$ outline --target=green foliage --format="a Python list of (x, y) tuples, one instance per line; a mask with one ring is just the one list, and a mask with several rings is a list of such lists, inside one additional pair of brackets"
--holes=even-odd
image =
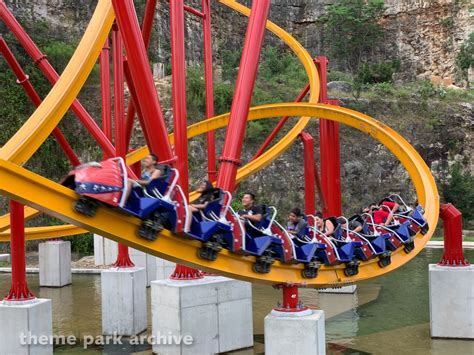
[(456, 64), (459, 69), (464, 73), (465, 78), (467, 78), (467, 72), (470, 67), (474, 65), (474, 32), (472, 32), (467, 39), (463, 44), (456, 58)]
[(373, 64), (362, 64), (357, 71), (355, 81), (362, 84), (388, 83), (393, 81), (392, 77), (395, 72), (400, 69), (400, 61), (398, 60), (391, 61)]
[(72, 252), (73, 252), (85, 255), (89, 255), (93, 254), (94, 248), (93, 236), (91, 233), (87, 233), (67, 238), (64, 239), (67, 240), (71, 241), (71, 248)]
[(474, 178), (468, 170), (463, 174), (460, 163), (455, 163), (452, 168), (450, 181), (442, 186), (442, 191), (445, 201), (453, 203), (463, 214), (463, 222), (466, 227), (468, 222), (474, 220)]
[(339, 0), (327, 7), (327, 14), (321, 20), (328, 32), (327, 37), (331, 39), (328, 43), (330, 47), (331, 56), (343, 62), (350, 72), (355, 72), (360, 65), (369, 57), (380, 42), (384, 34), (383, 29), (379, 22), (385, 10), (384, 0)]
[(350, 74), (343, 72), (335, 70), (328, 70), (327, 80), (328, 82), (337, 81), (342, 81), (351, 82), (353, 81), (353, 77)]

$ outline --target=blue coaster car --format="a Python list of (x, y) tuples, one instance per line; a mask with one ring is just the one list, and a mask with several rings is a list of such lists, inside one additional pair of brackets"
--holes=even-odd
[(382, 202), (385, 201), (397, 202), (400, 206), (398, 211), (394, 214), (395, 218), (396, 218), (402, 222), (408, 220), (411, 222), (409, 227), (414, 236), (418, 231), (423, 235), (427, 233), (429, 229), (427, 222), (423, 216), (424, 215), (424, 211), (421, 205), (417, 205), (414, 209), (406, 204), (399, 194), (392, 194), (382, 200)]
[(302, 270), (302, 274), (303, 278), (313, 278), (317, 277), (318, 270), (321, 264), (320, 259), (317, 255), (317, 253), (326, 251), (326, 245), (322, 243), (317, 242), (314, 238), (310, 237), (309, 227), (306, 227), (296, 235), (290, 236), (294, 251), (294, 262), (304, 264), (304, 269)]
[(213, 193), (213, 199), (207, 203), (204, 209), (195, 212), (187, 218), (192, 218), (191, 229), (185, 232), (188, 236), (202, 242), (202, 246), (197, 253), (200, 258), (212, 261), (216, 260), (218, 252), (233, 239), (233, 229), (231, 223), (225, 219), (225, 214), (231, 201), (229, 197), (226, 206), (225, 202), (226, 194), (220, 189), (216, 188)]

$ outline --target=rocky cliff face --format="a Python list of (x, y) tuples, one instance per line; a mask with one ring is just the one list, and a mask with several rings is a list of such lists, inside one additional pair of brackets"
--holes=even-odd
[[(474, 18), (470, 8), (470, 1), (462, 0), (385, 0), (387, 9), (382, 22), (387, 31), (387, 37), (380, 51), (394, 58), (400, 58), (402, 63), (402, 72), (399, 78), (405, 80), (417, 77), (429, 78), (435, 76), (454, 79), (455, 69), (455, 55), (461, 44), (474, 29)], [(90, 0), (56, 0), (52, 1), (38, 0), (5, 0), (8, 6), (28, 28), (43, 22), (51, 27), (51, 35), (60, 38), (77, 38), (84, 30), (94, 9), (96, 1)], [(327, 45), (330, 40), (325, 34), (321, 26), (317, 21), (325, 12), (325, 7), (335, 0), (272, 0), (270, 19), (292, 34), (314, 55), (327, 53)], [(219, 58), (221, 49), (241, 49), (246, 27), (246, 19), (213, 1), (213, 27), (215, 56)], [(152, 44), (152, 60), (166, 62), (169, 58), (169, 16), (167, 3), (159, 0)], [(200, 62), (202, 55), (202, 31), (199, 19), (192, 15), (187, 15), (186, 25), (187, 47), (187, 57), (190, 62)], [(192, 0), (187, 2), (199, 9), (201, 0)], [(145, 1), (135, 1), (141, 12)], [(270, 34), (265, 38), (269, 42), (275, 42)], [(246, 0), (241, 2), (249, 6), (251, 1)]]

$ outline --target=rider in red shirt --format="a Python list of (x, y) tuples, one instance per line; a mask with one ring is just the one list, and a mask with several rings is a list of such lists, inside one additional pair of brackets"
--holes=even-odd
[(393, 218), (393, 213), (398, 210), (399, 206), (397, 203), (390, 201), (383, 201), (380, 206), (374, 203), (370, 204), (370, 210), (373, 216), (375, 224), (388, 225), (392, 222)]

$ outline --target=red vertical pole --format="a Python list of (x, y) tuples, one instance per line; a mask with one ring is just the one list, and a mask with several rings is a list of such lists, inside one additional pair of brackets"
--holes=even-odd
[[(442, 259), (439, 265), (446, 266), (467, 266), (471, 264), (464, 258), (462, 243), (462, 213), (453, 205), (449, 203), (440, 205), (440, 216), (443, 221), (444, 233), (444, 251)], [(429, 227), (434, 228), (434, 225)]]
[[(338, 216), (342, 214), (341, 201), (340, 163), (340, 152), (339, 129), (339, 123), (321, 119), (319, 123), (320, 131), (320, 161), (322, 189), (325, 199), (326, 207), (323, 211), (325, 217), (334, 215)], [(328, 103), (327, 92), (327, 69), (328, 61), (326, 57), (317, 57), (315, 62), (317, 66), (320, 78), (320, 95), (319, 102), (324, 103)]]
[(11, 234), (11, 241), (10, 246), (11, 252), (12, 276), (12, 283), (11, 288), (8, 294), (4, 299), (4, 301), (24, 301), (33, 299), (36, 297), (28, 289), (26, 278), (26, 266), (25, 245), (24, 222), (24, 206), (14, 200), (10, 200), (10, 212)]
[[(29, 80), (29, 76), (25, 74), (25, 73), (16, 59), (8, 46), (2, 35), (0, 35), (0, 50), (11, 69), (17, 78), (17, 83), (21, 85), (28, 96), (35, 106), (38, 107), (42, 101), (40, 97)], [(62, 133), (57, 126), (52, 133), (56, 140), (59, 144), (73, 166), (77, 166), (81, 163), (78, 158)]]
[[(205, 81), (206, 105), (206, 116), (208, 119), (215, 116), (214, 105), (214, 94), (213, 71), (212, 37), (211, 28), (211, 9), (210, 0), (202, 0), (202, 11), (204, 15), (203, 22), (204, 59)], [(208, 156), (208, 179), (213, 182), (215, 181), (217, 176), (216, 167), (215, 136), (215, 132), (210, 130), (207, 134)]]
[(265, 30), (265, 26), (270, 5), (270, 0), (261, 0), (253, 2), (242, 55), (240, 63), (240, 67), (237, 78), (234, 96), (230, 114), (229, 124), (227, 130), (222, 155), (220, 158), (221, 165), (218, 176), (217, 186), (232, 193), (235, 187), (235, 180), (238, 166), (240, 162), (241, 151), (246, 128), (247, 119), (257, 72)]
[(110, 78), (110, 53), (109, 40), (107, 39), (101, 52), (100, 57), (100, 67), (101, 89), (102, 113), (102, 128), (105, 135), (112, 143), (112, 128), (111, 105)]
[[(0, 17), (8, 28), (12, 31), (28, 54), (33, 60), (35, 64), (44, 74), (49, 81), (53, 84), (55, 84), (59, 78), (58, 74), (47, 60), (45, 55), (41, 52), (31, 39), (26, 32), (5, 5), (4, 1), (0, 1)], [(112, 156), (114, 155), (114, 149), (112, 144), (105, 136), (103, 132), (95, 122), (94, 120), (76, 98), (71, 105), (72, 110), (81, 121), (101, 147), (107, 155)]]
[[(116, 156), (124, 158), (126, 154), (125, 129), (124, 104), (123, 59), (123, 51), (121, 35), (115, 23), (112, 30), (113, 51), (114, 86), (114, 119)], [(129, 267), (133, 267), (134, 265), (129, 256), (128, 250), (128, 246), (118, 243), (118, 255), (113, 267), (119, 267), (124, 268)]]
[(316, 185), (314, 148), (314, 141), (312, 136), (308, 133), (302, 131), (301, 138), (303, 143), (304, 153), (304, 166), (305, 188), (305, 210), (306, 214), (314, 214), (316, 209), (315, 196), (316, 191), (315, 190)]
[(180, 174), (180, 184), (186, 197), (188, 196), (189, 189), (188, 174), (188, 150), (187, 127), (186, 94), (186, 69), (185, 56), (184, 33), (184, 5), (183, 0), (174, 0), (170, 2), (171, 52), (172, 76), (172, 94), (173, 110), (174, 132), (174, 151), (176, 158), (176, 166)]
[(162, 162), (173, 162), (173, 155), (169, 141), (164, 118), (151, 71), (149, 65), (147, 53), (132, 0), (112, 0), (118, 26), (121, 32), (128, 59), (131, 77), (135, 86), (136, 91), (140, 93), (135, 103), (139, 106), (142, 113), (146, 129), (149, 133), (153, 131), (153, 140), (149, 143), (151, 152), (157, 154)]

